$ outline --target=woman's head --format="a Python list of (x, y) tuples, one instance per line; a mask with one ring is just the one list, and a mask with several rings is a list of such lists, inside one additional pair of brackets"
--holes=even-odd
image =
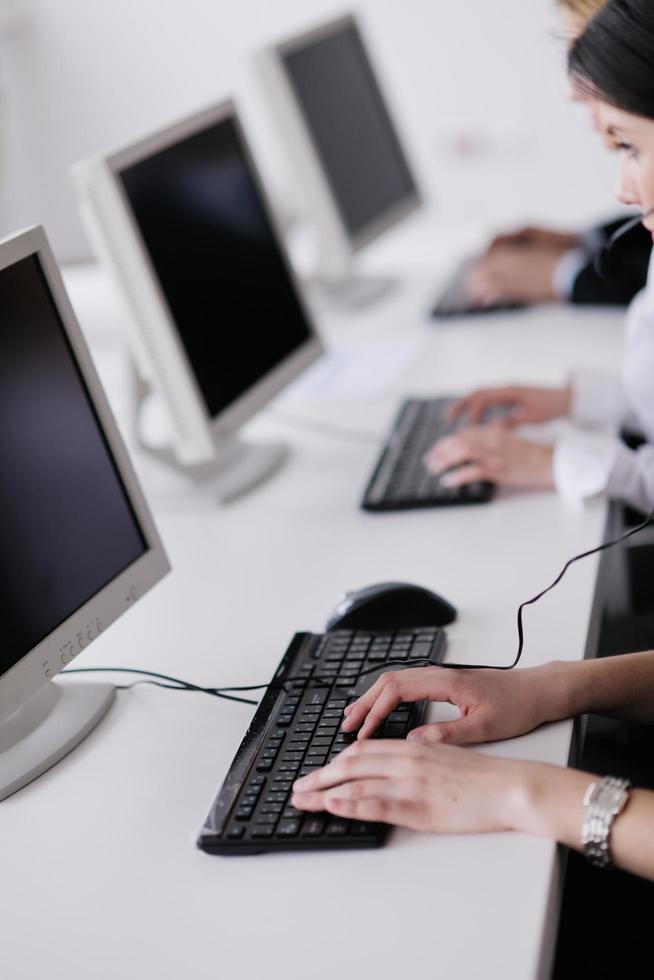
[(558, 10), (563, 23), (564, 33), (571, 43), (582, 33), (590, 19), (605, 5), (606, 0), (557, 0)]
[[(573, 84), (598, 103), (600, 126), (620, 153), (620, 171), (618, 195), (623, 202), (637, 205), (645, 212), (654, 206), (654, 3), (650, 0), (608, 0), (607, 4), (589, 23), (570, 51), (569, 68)], [(645, 225), (654, 230), (654, 217), (650, 216)]]
[[(563, 35), (569, 50), (583, 32), (591, 18), (604, 6), (607, 0), (557, 0), (557, 6), (563, 30)], [(594, 101), (582, 90), (571, 83), (569, 91), (569, 98), (573, 101), (585, 102), (589, 109), (594, 128), (599, 130), (599, 122)]]

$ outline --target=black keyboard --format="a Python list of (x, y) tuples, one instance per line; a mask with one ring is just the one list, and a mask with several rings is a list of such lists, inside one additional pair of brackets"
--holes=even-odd
[(472, 306), (466, 288), (466, 281), (471, 267), (476, 258), (468, 258), (462, 262), (451, 275), (430, 313), (432, 317), (437, 318), (473, 315), (518, 309), (522, 308), (523, 304), (505, 301), (485, 306)]
[[(493, 496), (494, 484), (487, 481), (479, 481), (455, 488), (447, 487), (442, 483), (440, 474), (430, 474), (422, 461), (425, 454), (437, 440), (467, 424), (463, 417), (454, 424), (445, 422), (444, 413), (452, 398), (434, 399), (411, 399), (404, 402), (394, 423), (392, 431), (365, 491), (361, 506), (368, 511), (381, 511), (487, 502)], [(506, 408), (493, 411), (493, 418), (505, 413)], [(491, 421), (491, 416), (487, 413), (483, 421)]]
[[(208, 853), (228, 855), (260, 853), (264, 851), (374, 847), (383, 844), (389, 830), (388, 825), (336, 818), (324, 813), (302, 813), (289, 805), (294, 780), (327, 763), (356, 738), (340, 731), (344, 708), (366, 691), (384, 670), (408, 666), (414, 658), (439, 664), (445, 651), (445, 632), (433, 627), (392, 631), (337, 630), (321, 635), (306, 633), (296, 634), (270, 683), (209, 812), (196, 844)], [(402, 738), (422, 721), (426, 702), (399, 705), (389, 716), (375, 737)]]

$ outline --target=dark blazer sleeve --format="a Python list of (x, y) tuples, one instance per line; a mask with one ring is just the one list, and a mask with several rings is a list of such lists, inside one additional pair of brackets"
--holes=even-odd
[[(627, 232), (616, 244), (615, 248), (622, 261), (622, 268), (619, 274), (612, 277), (602, 277), (594, 268), (594, 254), (577, 275), (572, 288), (571, 303), (583, 304), (627, 305), (631, 300), (645, 285), (652, 246), (652, 235), (640, 224)], [(617, 220), (598, 227), (606, 241), (624, 222)]]

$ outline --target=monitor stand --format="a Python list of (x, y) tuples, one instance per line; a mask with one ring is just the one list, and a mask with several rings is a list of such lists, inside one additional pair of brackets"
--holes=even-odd
[(53, 766), (78, 745), (93, 730), (108, 710), (115, 697), (115, 686), (108, 684), (66, 682), (62, 683), (48, 682), (15, 712), (0, 723), (0, 801), (13, 794)]
[(214, 495), (221, 504), (227, 504), (258, 486), (277, 472), (289, 455), (288, 445), (280, 442), (249, 442), (233, 436), (215, 441), (216, 454), (213, 459), (200, 463), (185, 463), (180, 461), (170, 445), (153, 443), (142, 434), (142, 415), (146, 402), (153, 393), (149, 382), (143, 378), (131, 357), (130, 359), (132, 378), (132, 432), (137, 445), (151, 456), (182, 474), (193, 483)]

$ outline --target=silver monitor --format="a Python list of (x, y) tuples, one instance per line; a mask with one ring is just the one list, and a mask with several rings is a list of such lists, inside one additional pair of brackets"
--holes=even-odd
[(43, 230), (38, 227), (0, 242), (0, 543), (0, 592), (2, 596), (2, 642), (0, 646), (0, 800), (45, 771), (79, 743), (105, 713), (114, 697), (114, 686), (72, 681), (55, 683), (55, 676), (168, 572), (169, 564), (81, 334)]
[(170, 419), (172, 454), (159, 453), (199, 479), (213, 479), (217, 495), (226, 500), (257, 482), (278, 465), (282, 454), (277, 446), (248, 449), (235, 436), (236, 431), (322, 353), (322, 347), (281, 242), (276, 224), (232, 102), (226, 101), (117, 151), (78, 164), (73, 173), (84, 222), (97, 255), (111, 268), (127, 301), (134, 352), (139, 373), (166, 403)]
[(329, 281), (347, 280), (352, 275), (353, 255), (421, 205), (420, 192), (368, 54), (360, 28), (351, 14), (265, 48), (256, 58), (268, 102), (305, 192), (306, 205), (321, 241), (320, 274)]

